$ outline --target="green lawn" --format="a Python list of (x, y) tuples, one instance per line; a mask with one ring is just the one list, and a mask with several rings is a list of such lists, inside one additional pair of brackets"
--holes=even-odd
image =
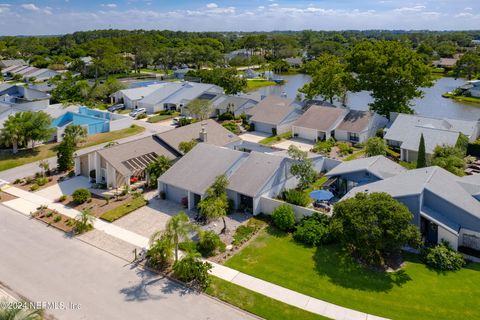
[(206, 293), (217, 298), (263, 318), (271, 320), (279, 320), (300, 319), (304, 320), (317, 319), (319, 320), (327, 318), (311, 313), (270, 298), (221, 279), (212, 276), (212, 283), (206, 291)]
[[(19, 166), (44, 159), (56, 156), (56, 151), (57, 143), (49, 143), (51, 144), (40, 145), (33, 150), (21, 150), (15, 155), (11, 154), (11, 150), (0, 150), (0, 171), (7, 170)], [(86, 142), (80, 148), (85, 148), (134, 135), (138, 134), (144, 131), (144, 127), (134, 125), (128, 128), (111, 132), (98, 134), (89, 136)]]
[(470, 264), (460, 271), (443, 274), (429, 269), (419, 261), (417, 256), (405, 253), (406, 265), (401, 271), (390, 273), (382, 273), (371, 271), (361, 267), (346, 256), (336, 246), (326, 246), (318, 248), (308, 248), (294, 242), (291, 237), (271, 230), (261, 233), (255, 240), (225, 263), (229, 267), (302, 293), (346, 307), (369, 313), (394, 319), (446, 319), (450, 320), (471, 319), (480, 319), (480, 307), (477, 300), (480, 295), (480, 264)]
[(257, 89), (261, 87), (271, 86), (277, 84), (273, 81), (262, 79), (247, 79), (247, 91), (249, 91)]
[(280, 140), (288, 139), (292, 138), (292, 134), (291, 132), (287, 132), (279, 135), (273, 136), (272, 136), (265, 138), (259, 141), (260, 144), (268, 145), (272, 145), (273, 144), (282, 141)]
[(112, 222), (124, 216), (129, 213), (134, 211), (146, 205), (147, 201), (141, 196), (138, 197), (133, 199), (129, 202), (122, 205), (116, 208), (106, 212), (99, 217), (105, 221)]
[(147, 122), (151, 123), (155, 123), (169, 119), (179, 116), (180, 114), (179, 112), (175, 112), (172, 114), (167, 114), (163, 115), (159, 114), (148, 118)]
[(480, 103), (480, 98), (475, 97), (457, 96), (447, 93), (443, 94), (442, 97), (446, 98), (450, 98), (460, 102), (475, 103), (477, 104)]
[(350, 155), (344, 158), (343, 160), (345, 161), (349, 161), (357, 159), (365, 154), (366, 151), (364, 149), (359, 151), (354, 152)]

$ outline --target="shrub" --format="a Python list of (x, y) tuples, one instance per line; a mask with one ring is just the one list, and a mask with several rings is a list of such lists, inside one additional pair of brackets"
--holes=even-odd
[(283, 192), (283, 199), (288, 203), (304, 207), (308, 205), (311, 201), (308, 195), (307, 195), (303, 192), (295, 189), (291, 189)]
[(39, 185), (38, 184), (35, 184), (31, 185), (30, 189), (31, 191), (35, 191), (39, 189)]
[(240, 131), (237, 124), (234, 122), (225, 122), (221, 125), (225, 128), (231, 132), (235, 134), (241, 133), (240, 132)]
[(249, 128), (247, 130), (250, 132), (255, 131), (255, 124), (254, 123), (250, 123)]
[(316, 153), (325, 154), (331, 153), (330, 152), (335, 143), (334, 139), (330, 138), (330, 139), (322, 141), (317, 142), (313, 148), (312, 151)]
[(234, 120), (235, 118), (233, 113), (231, 112), (226, 112), (218, 116), (218, 120), (221, 121)]
[(461, 269), (465, 264), (462, 254), (455, 251), (451, 248), (448, 242), (442, 241), (441, 243), (435, 246), (424, 249), (423, 254), (423, 259), (426, 265), (438, 270), (447, 271), (452, 271)]
[(353, 148), (352, 148), (351, 144), (350, 144), (346, 142), (340, 142), (336, 144), (339, 150), (340, 155), (344, 156), (345, 155), (350, 154), (353, 152)]
[(288, 205), (281, 205), (275, 209), (272, 214), (272, 219), (275, 226), (281, 230), (286, 231), (292, 230), (295, 225), (295, 215), (294, 211), (292, 207)]
[(173, 259), (173, 247), (171, 242), (167, 237), (162, 237), (154, 242), (148, 250), (146, 254), (147, 262), (149, 266), (159, 270), (163, 270), (170, 265)]
[(144, 119), (147, 118), (147, 115), (143, 113), (144, 114), (139, 114), (136, 118), (136, 120)]
[(53, 211), (49, 211), (46, 215), (46, 217), (52, 217), (53, 215)]
[(186, 252), (193, 252), (197, 251), (198, 253), (198, 243), (190, 240), (186, 241), (179, 243), (179, 249)]
[(237, 228), (233, 237), (233, 242), (231, 242), (235, 245), (238, 245), (242, 243), (242, 241), (245, 241), (251, 238), (251, 237), (255, 231), (255, 228), (250, 226), (249, 226), (242, 225)]
[(184, 258), (174, 264), (173, 268), (174, 272), (174, 276), (179, 280), (184, 282), (188, 285), (200, 290), (204, 290), (209, 287), (210, 281), (210, 277), (208, 272), (213, 266), (208, 262), (202, 262), (196, 254), (189, 252)]
[(75, 177), (75, 172), (72, 170), (68, 172), (68, 177), (71, 178)]
[(58, 201), (60, 202), (64, 202), (67, 198), (67, 196), (65, 195), (63, 195), (59, 197)]
[(20, 184), (24, 182), (23, 179), (21, 179), (17, 178), (13, 183), (14, 184)]
[(62, 218), (60, 215), (58, 215), (54, 217), (53, 221), (56, 223), (60, 222)]
[(73, 201), (77, 204), (82, 204), (86, 202), (90, 199), (91, 199), (91, 194), (89, 190), (84, 188), (80, 188), (76, 190), (75, 190), (72, 195)]
[(301, 222), (297, 225), (293, 236), (296, 241), (312, 246), (316, 246), (322, 243), (326, 243), (329, 235), (329, 230), (328, 226), (329, 222), (328, 218), (324, 214), (316, 213), (312, 216), (303, 218)]
[(213, 231), (204, 231), (199, 233), (199, 239), (198, 248), (204, 255), (208, 256), (213, 255), (215, 254), (217, 250), (221, 248), (223, 243), (218, 235)]
[(40, 186), (43, 186), (49, 182), (48, 178), (44, 177), (40, 177), (36, 179), (36, 184)]

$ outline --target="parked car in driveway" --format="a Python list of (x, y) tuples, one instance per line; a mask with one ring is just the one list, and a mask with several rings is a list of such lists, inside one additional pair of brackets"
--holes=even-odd
[(146, 114), (147, 112), (145, 108), (138, 108), (140, 109), (136, 109), (129, 113), (130, 116), (135, 118), (139, 115), (142, 114)]
[(119, 110), (123, 110), (125, 109), (125, 105), (123, 104), (116, 104), (114, 105), (109, 107), (106, 109), (110, 112), (114, 112)]

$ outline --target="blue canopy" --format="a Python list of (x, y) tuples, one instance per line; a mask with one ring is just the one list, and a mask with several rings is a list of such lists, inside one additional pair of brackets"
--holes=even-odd
[(310, 192), (309, 196), (313, 199), (315, 200), (322, 201), (327, 201), (333, 198), (334, 197), (333, 193), (327, 190), (315, 190), (311, 192)]

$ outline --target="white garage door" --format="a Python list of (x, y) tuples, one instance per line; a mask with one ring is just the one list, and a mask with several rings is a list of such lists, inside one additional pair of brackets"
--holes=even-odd
[(317, 136), (317, 130), (313, 129), (304, 128), (300, 127), (294, 127), (294, 132), (297, 137), (303, 139), (309, 140), (313, 142), (316, 140)]
[(167, 199), (177, 203), (181, 203), (182, 199), (183, 198), (188, 196), (188, 192), (186, 190), (182, 189), (169, 185), (167, 185), (166, 188), (166, 197)]
[(255, 131), (263, 132), (265, 133), (272, 134), (272, 128), (274, 128), (274, 126), (270, 124), (259, 122), (254, 122), (255, 127)]

